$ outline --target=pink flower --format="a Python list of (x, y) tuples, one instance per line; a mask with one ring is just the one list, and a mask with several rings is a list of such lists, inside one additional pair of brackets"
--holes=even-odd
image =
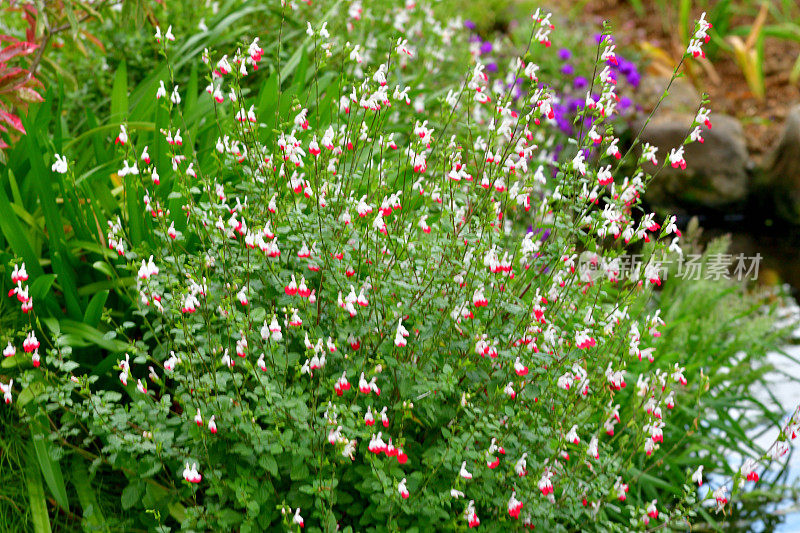
[(15, 355), (16, 351), (15, 347), (12, 345), (10, 341), (9, 341), (7, 346), (3, 351), (3, 356), (6, 357), (11, 357)]
[(402, 322), (402, 318), (399, 319), (394, 342), (396, 346), (400, 347), (404, 347), (407, 343), (406, 339), (409, 335), (408, 330), (403, 326)]
[(404, 499), (408, 499), (409, 497), (409, 491), (407, 490), (406, 483), (406, 478), (403, 478), (399, 484), (398, 485), (398, 491), (402, 498)]
[(473, 475), (467, 470), (466, 465), (466, 461), (464, 461), (461, 466), (459, 474), (463, 479), (465, 479), (469, 480), (473, 478)]
[(474, 500), (471, 500), (465, 510), (464, 514), (470, 528), (476, 527), (480, 524), (480, 520), (477, 516), (474, 505)]
[(4, 402), (7, 404), (11, 404), (13, 400), (12, 393), (13, 379), (11, 379), (8, 384), (0, 383), (0, 390), (4, 395)]
[(40, 343), (36, 337), (33, 331), (30, 331), (23, 342), (23, 348), (25, 352), (30, 353), (34, 351), (40, 347)]
[(300, 508), (297, 508), (294, 514), (292, 521), (292, 523), (299, 525), (302, 529), (304, 526), (304, 520), (302, 516), (300, 514)]
[(527, 453), (526, 451), (515, 464), (514, 469), (516, 474), (520, 477), (524, 477), (527, 473), (527, 465), (526, 461)]
[(115, 140), (115, 144), (125, 145), (127, 143), (128, 139), (127, 131), (126, 130), (125, 125), (120, 125), (120, 132), (116, 138)]
[(196, 463), (193, 463), (191, 467), (190, 467), (188, 462), (185, 463), (185, 468), (183, 472), (183, 476), (185, 480), (191, 483), (199, 483), (202, 479), (202, 475), (198, 472)]
[(14, 269), (11, 276), (12, 282), (15, 284), (26, 281), (30, 278), (29, 277), (25, 267), (25, 263), (22, 263), (21, 268), (19, 265), (15, 265)]
[(406, 453), (404, 452), (402, 448), (397, 448), (396, 453), (397, 459), (399, 464), (406, 464), (408, 461), (408, 457)]
[(351, 386), (346, 377), (346, 372), (343, 372), (341, 377), (337, 381), (334, 386), (335, 391), (338, 396), (342, 396), (344, 392), (350, 390)]
[(538, 487), (542, 494), (546, 496), (553, 493), (554, 489), (552, 484), (550, 480), (551, 472), (545, 471), (538, 483)]
[(285, 294), (289, 296), (293, 296), (298, 293), (298, 288), (296, 280), (294, 275), (292, 275), (291, 280), (285, 287)]
[(515, 497), (516, 492), (512, 492), (512, 494), (508, 502), (508, 506), (507, 507), (509, 515), (513, 518), (518, 519), (521, 511), (523, 507), (523, 503)]
[(579, 444), (580, 440), (577, 434), (577, 425), (573, 425), (565, 437), (567, 441), (571, 442), (576, 445)]
[(704, 466), (700, 465), (692, 475), (691, 478), (692, 482), (694, 482), (698, 484), (698, 486), (702, 486), (703, 482), (703, 472)]
[(745, 477), (747, 481), (751, 481), (756, 482), (759, 480), (759, 475), (756, 471), (757, 464), (755, 460), (748, 458), (744, 463), (741, 468), (740, 473)]
[(647, 514), (650, 518), (657, 519), (659, 514), (659, 513), (656, 507), (657, 500), (652, 500), (648, 506), (646, 510)]
[(673, 168), (680, 168), (684, 170), (686, 169), (686, 162), (684, 158), (684, 149), (682, 145), (677, 149), (671, 149), (670, 153), (668, 157), (670, 164)]
[(529, 371), (528, 367), (522, 364), (519, 357), (517, 357), (514, 363), (514, 369), (515, 371), (518, 376), (523, 376), (527, 375)]
[(368, 450), (373, 453), (378, 454), (385, 452), (387, 449), (387, 445), (382, 439), (382, 434), (380, 431), (377, 435), (373, 434), (368, 446)]

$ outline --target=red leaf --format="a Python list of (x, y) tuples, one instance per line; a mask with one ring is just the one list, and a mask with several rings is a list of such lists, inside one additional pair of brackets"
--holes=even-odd
[(19, 42), (8, 46), (2, 50), (0, 50), (0, 63), (5, 62), (12, 58), (24, 56), (30, 54), (38, 48), (38, 44), (27, 42)]
[(4, 111), (0, 111), (0, 121), (4, 122), (24, 135), (26, 133), (20, 118), (13, 114)]
[(0, 73), (0, 93), (9, 92), (16, 88), (25, 84), (30, 78), (30, 73), (26, 70), (19, 68), (11, 68), (13, 69), (8, 69), (6, 74)]
[(15, 43), (19, 42), (19, 39), (10, 35), (4, 34), (0, 34), (0, 43), (4, 42)]

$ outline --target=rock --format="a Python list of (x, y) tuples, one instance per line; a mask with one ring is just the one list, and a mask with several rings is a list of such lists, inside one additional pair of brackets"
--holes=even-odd
[(763, 186), (766, 192), (772, 197), (777, 214), (782, 218), (797, 223), (800, 212), (800, 105), (795, 105), (788, 114), (783, 131), (775, 145), (765, 159), (764, 163)]
[[(668, 96), (663, 100), (656, 114), (668, 112), (695, 113), (702, 99), (691, 83), (684, 78), (676, 78), (670, 87)], [(641, 102), (646, 109), (652, 110), (658, 102), (669, 83), (670, 77), (646, 75), (642, 79), (637, 91), (637, 102)]]
[[(710, 130), (701, 125), (704, 143), (694, 142), (685, 147), (686, 170), (675, 169), (668, 165), (660, 172), (649, 186), (646, 195), (646, 200), (652, 205), (678, 211), (682, 208), (702, 208), (721, 209), (745, 202), (749, 187), (749, 175), (753, 165), (749, 157), (742, 126), (734, 117), (712, 114), (710, 118), (713, 126)], [(659, 164), (667, 157), (671, 149), (680, 147), (687, 135), (695, 114), (679, 113), (663, 113), (659, 111), (643, 131), (641, 140), (658, 147)], [(635, 128), (635, 132), (640, 129), (643, 120)]]

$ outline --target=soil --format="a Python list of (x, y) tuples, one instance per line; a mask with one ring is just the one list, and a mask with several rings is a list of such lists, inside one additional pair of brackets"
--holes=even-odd
[[(748, 147), (755, 162), (759, 163), (776, 141), (783, 128), (785, 119), (792, 106), (800, 103), (800, 83), (792, 84), (789, 79), (791, 70), (800, 53), (800, 42), (767, 37), (765, 41), (764, 73), (766, 98), (762, 101), (752, 92), (732, 52), (720, 50), (707, 61), (691, 61), (688, 65), (687, 76), (699, 91), (709, 94), (711, 111), (732, 115), (740, 119), (747, 134)], [(583, 11), (587, 21), (599, 25), (604, 18), (611, 22), (613, 34), (620, 48), (637, 47), (645, 59), (646, 71), (660, 75), (671, 71), (672, 67), (680, 58), (684, 50), (677, 29), (677, 22), (665, 25), (664, 21), (677, 21), (676, 3), (656, 0), (643, 0), (645, 16), (638, 17), (629, 0), (589, 0)], [(738, 15), (731, 22), (731, 27), (753, 24), (755, 16)], [(693, 18), (699, 18), (699, 10)], [(767, 24), (777, 22), (768, 19)]]

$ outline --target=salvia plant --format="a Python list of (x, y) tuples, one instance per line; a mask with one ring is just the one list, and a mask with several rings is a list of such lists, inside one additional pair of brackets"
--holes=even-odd
[[(42, 333), (24, 264), (14, 268), (12, 295), (29, 318), (30, 328), (9, 341), (3, 355), (20, 359), (16, 379), (2, 384), (6, 403), (35, 394), (47, 399), (58, 440), (95, 457), (91, 470), (108, 469), (125, 478), (121, 504), (152, 509), (163, 530), (176, 521), (189, 530), (271, 529), (418, 530), (485, 528), (627, 529), (686, 524), (704, 502), (726, 511), (731, 493), (786, 451), (800, 424), (795, 414), (772, 447), (712, 490), (706, 489), (702, 458), (686, 470), (683, 493), (661, 492), (661, 499), (643, 499), (634, 487), (647, 482), (633, 463), (661, 461), (673, 445), (663, 440), (673, 406), (696, 402), (706, 383), (688, 383), (681, 364), (661, 364), (657, 347), (663, 319), (650, 297), (662, 281), (661, 260), (682, 253), (675, 218), (658, 219), (639, 205), (647, 184), (664, 166), (685, 167), (682, 145), (660, 155), (652, 145), (622, 147), (610, 122), (617, 111), (614, 40), (604, 33), (571, 140), (553, 163), (554, 101), (531, 59), (534, 49), (551, 47), (552, 15), (533, 13), (528, 47), (490, 78), (482, 62), (457, 54), (461, 22), (440, 23), (423, 4), (365, 6), (352, 1), (306, 23), (306, 37), (287, 60), (280, 27), (272, 61), (255, 38), (230, 51), (202, 55), (215, 135), (194, 138), (182, 111), (188, 98), (171, 70), (153, 96), (160, 105), (155, 133), (122, 123), (114, 139), (127, 199), (142, 209), (110, 219), (105, 244), (118, 254), (116, 270), (136, 273), (139, 306), (132, 317), (107, 334), (128, 340), (113, 369), (87, 372), (71, 359), (70, 339), (54, 324)], [(683, 144), (701, 140), (702, 128), (711, 127), (708, 109), (700, 107)], [(700, 55), (710, 24), (699, 19), (686, 56)], [(170, 28), (156, 28), (155, 37), (168, 64), (175, 36)], [(56, 154), (52, 172), (72, 174), (69, 154)], [(636, 265), (625, 262), (632, 252), (642, 257)], [(37, 332), (50, 346), (45, 357)]]

